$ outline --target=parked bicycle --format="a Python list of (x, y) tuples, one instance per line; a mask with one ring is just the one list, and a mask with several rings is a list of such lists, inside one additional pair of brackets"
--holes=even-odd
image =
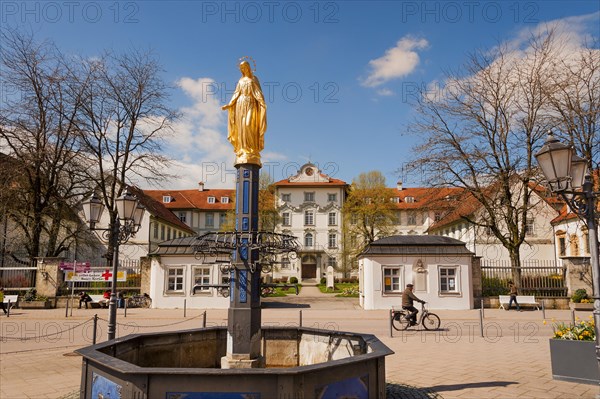
[(127, 307), (130, 308), (150, 308), (152, 301), (152, 300), (148, 294), (139, 294), (131, 296), (127, 300)]
[[(426, 330), (435, 330), (439, 328), (441, 324), (440, 318), (435, 314), (430, 312), (426, 309), (424, 304), (421, 304), (421, 311), (418, 317), (418, 322), (414, 325), (422, 324)], [(392, 313), (392, 324), (393, 328), (399, 331), (405, 330), (410, 327), (410, 321), (406, 317), (410, 312), (406, 310), (402, 309), (403, 310), (394, 310)]]

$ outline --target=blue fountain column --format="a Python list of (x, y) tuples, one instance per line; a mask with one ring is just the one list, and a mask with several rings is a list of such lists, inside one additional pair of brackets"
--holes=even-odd
[(262, 361), (260, 354), (261, 332), (260, 285), (260, 266), (257, 265), (259, 254), (257, 249), (251, 249), (258, 227), (259, 165), (251, 164), (237, 164), (236, 201), (236, 216), (235, 223), (238, 236), (241, 241), (240, 249), (233, 254), (232, 259), (233, 266), (230, 277), (230, 306), (228, 312), (228, 329), (227, 352), (221, 361), (222, 368), (248, 368), (261, 367)]

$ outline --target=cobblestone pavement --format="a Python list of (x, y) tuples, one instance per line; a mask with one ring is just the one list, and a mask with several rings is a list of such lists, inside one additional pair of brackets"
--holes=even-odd
[[(405, 332), (391, 331), (388, 310), (366, 311), (359, 308), (355, 298), (323, 298), (313, 291), (312, 296), (293, 296), (288, 299), (274, 298), (265, 301), (262, 318), (264, 325), (296, 325), (302, 320), (303, 326), (326, 329), (374, 334), (395, 353), (385, 359), (388, 398), (478, 398), (595, 398), (598, 386), (572, 383), (553, 380), (551, 374), (548, 338), (552, 335), (551, 323), (544, 324), (541, 311), (510, 312), (486, 309), (483, 329), (479, 322), (479, 311), (434, 311), (443, 319), (440, 331), (429, 332), (416, 329)], [(74, 309), (72, 317), (65, 317), (65, 309), (39, 310), (14, 309), (9, 319), (0, 314), (0, 399), (38, 398), (69, 399), (77, 397), (81, 374), (81, 357), (72, 355), (74, 350), (91, 344), (94, 313), (100, 317), (97, 334), (98, 342), (106, 340), (107, 310)], [(201, 327), (205, 309), (188, 309), (185, 319), (183, 309), (129, 309), (126, 319), (119, 308), (117, 336), (121, 337), (131, 333), (180, 330)], [(207, 326), (227, 325), (227, 309), (206, 309)], [(546, 320), (570, 320), (570, 311), (546, 310)], [(578, 312), (578, 316), (585, 318), (589, 313)]]

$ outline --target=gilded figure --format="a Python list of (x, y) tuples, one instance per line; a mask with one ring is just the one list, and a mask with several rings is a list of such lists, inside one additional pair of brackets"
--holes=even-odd
[(261, 165), (260, 154), (264, 147), (264, 134), (267, 128), (266, 111), (266, 105), (259, 80), (254, 74), (248, 61), (244, 60), (238, 65), (242, 75), (237, 84), (235, 91), (229, 103), (223, 106), (222, 110), (228, 110), (228, 140), (233, 145), (236, 156), (235, 165), (247, 163)]

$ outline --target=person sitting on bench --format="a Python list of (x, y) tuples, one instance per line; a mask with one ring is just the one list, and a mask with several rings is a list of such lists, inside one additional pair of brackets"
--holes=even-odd
[(111, 291), (110, 290), (106, 290), (103, 294), (103, 299), (99, 300), (98, 302), (102, 308), (107, 308), (109, 305), (111, 293)]
[(79, 293), (80, 300), (79, 298), (79, 307), (77, 308), (81, 309), (82, 301), (85, 305), (85, 308), (88, 309), (88, 302), (92, 302), (92, 298), (84, 291), (83, 291)]

